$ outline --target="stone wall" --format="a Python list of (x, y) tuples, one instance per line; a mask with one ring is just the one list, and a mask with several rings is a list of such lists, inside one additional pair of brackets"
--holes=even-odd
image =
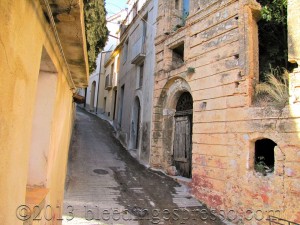
[[(175, 107), (180, 94), (187, 91), (191, 93), (194, 101), (193, 112), (192, 177), (191, 186), (193, 194), (200, 200), (212, 208), (223, 210), (232, 217), (232, 212), (237, 213), (237, 218), (243, 219), (245, 223), (269, 223), (265, 220), (269, 211), (277, 209), (280, 217), (300, 222), (300, 209), (298, 205), (300, 185), (299, 177), (300, 147), (299, 140), (300, 118), (299, 103), (292, 99), (298, 99), (297, 88), (299, 70), (295, 69), (290, 75), (290, 104), (281, 110), (269, 106), (261, 107), (253, 106), (253, 87), (258, 81), (258, 34), (256, 22), (259, 18), (260, 5), (253, 0), (224, 0), (202, 1), (190, 0), (190, 14), (184, 27), (174, 28), (178, 22), (178, 14), (175, 9), (175, 1), (166, 1), (160, 0), (157, 21), (155, 86), (153, 103), (154, 107), (151, 155), (151, 166), (168, 170), (173, 164), (172, 154), (173, 150), (174, 120)], [(254, 171), (254, 141), (267, 137), (277, 143), (275, 150), (275, 170), (273, 174), (263, 176)], [(184, 64), (178, 68), (172, 67), (172, 49), (184, 41)], [(295, 30), (290, 35), (290, 40), (300, 40), (299, 36)], [(297, 52), (298, 45), (294, 44), (290, 51)], [(300, 4), (293, 1), (288, 2), (293, 4), (293, 9)], [(189, 72), (188, 67), (194, 68), (195, 72)], [(264, 219), (260, 222), (261, 214), (262, 210)]]

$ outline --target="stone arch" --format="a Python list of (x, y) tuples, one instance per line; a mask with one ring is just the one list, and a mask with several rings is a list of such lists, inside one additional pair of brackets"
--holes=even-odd
[[(153, 126), (153, 146), (151, 154), (152, 156), (151, 162), (153, 162), (154, 166), (158, 166), (162, 167), (169, 172), (169, 169), (173, 168), (174, 163), (173, 160), (173, 154), (174, 132), (174, 125), (175, 121), (174, 117), (176, 112), (176, 107), (178, 100), (183, 93), (188, 92), (192, 97), (192, 92), (190, 87), (186, 80), (180, 77), (174, 77), (168, 81), (162, 90), (158, 100), (155, 106), (157, 114), (153, 117), (155, 122)], [(161, 165), (155, 165), (154, 161), (158, 162)]]

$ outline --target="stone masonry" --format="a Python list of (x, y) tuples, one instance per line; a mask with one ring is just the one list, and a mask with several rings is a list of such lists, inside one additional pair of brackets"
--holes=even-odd
[[(254, 0), (190, 0), (190, 12), (185, 24), (181, 24), (181, 11), (174, 6), (178, 1), (160, 0), (158, 8), (156, 43), (156, 63), (153, 105), (152, 135), (150, 163), (152, 167), (160, 168), (167, 171), (173, 164), (174, 116), (177, 101), (182, 92), (190, 92), (193, 98), (192, 161), (192, 179), (190, 184), (194, 195), (209, 206), (225, 212), (226, 216), (231, 216), (246, 223), (259, 224), (267, 224), (266, 218), (273, 210), (277, 210), (280, 217), (300, 223), (299, 197), (300, 193), (300, 150), (299, 133), (300, 129), (299, 80), (300, 71), (296, 68), (290, 75), (290, 94), (289, 105), (280, 110), (270, 106), (257, 106), (253, 104), (253, 87), (258, 81), (258, 32), (257, 23), (261, 6)], [(273, 174), (263, 177), (254, 171), (254, 146), (255, 141), (263, 138), (272, 139), (277, 145), (274, 150), (275, 165)], [(300, 2), (296, 0), (288, 0), (289, 19), (289, 61), (293, 63), (299, 62), (300, 47), (299, 20)], [(184, 42), (184, 62), (181, 64), (172, 57), (172, 50)]]

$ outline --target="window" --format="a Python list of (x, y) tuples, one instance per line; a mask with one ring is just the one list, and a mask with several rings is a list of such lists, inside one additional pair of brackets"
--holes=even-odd
[(143, 80), (144, 68), (144, 64), (141, 64), (139, 67), (139, 87), (142, 87), (143, 85)]
[(294, 68), (295, 65), (288, 62), (288, 48), (287, 39), (288, 35), (287, 30), (287, 1), (282, 1), (282, 3), (275, 4), (271, 4), (269, 0), (257, 0), (257, 2), (261, 4), (262, 8), (261, 13), (261, 19), (257, 22), (258, 27), (259, 47), (259, 81), (266, 81), (268, 74), (274, 69), (280, 70), (280, 74), (284, 74), (283, 73), (284, 68), (290, 71)]
[(183, 42), (179, 44), (176, 47), (172, 48), (172, 68), (174, 69), (178, 68), (182, 66), (184, 62), (184, 44)]
[(175, 9), (178, 10), (179, 10), (179, 3), (180, 5), (179, 0), (175, 0)]
[(123, 62), (124, 64), (127, 60), (128, 54), (128, 40), (127, 40), (124, 45), (123, 50)]
[(255, 163), (254, 167), (255, 171), (260, 173), (265, 176), (269, 174), (274, 172), (274, 163), (275, 159), (274, 154), (274, 149), (277, 144), (273, 141), (269, 139), (260, 139), (255, 142)]
[(147, 42), (146, 41), (147, 33), (147, 19), (148, 15), (146, 14), (143, 18), (142, 20), (143, 24), (143, 43)]
[(189, 3), (190, 5), (189, 1), (191, 0), (183, 0), (183, 9), (182, 13), (184, 14), (182, 16), (183, 22), (184, 25), (187, 18), (189, 15)]

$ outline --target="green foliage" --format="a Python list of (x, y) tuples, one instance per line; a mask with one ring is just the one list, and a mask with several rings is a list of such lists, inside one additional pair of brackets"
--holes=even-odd
[(188, 67), (187, 69), (187, 73), (192, 74), (190, 73), (195, 73), (195, 68), (193, 67)]
[(261, 14), (261, 19), (258, 23), (259, 29), (259, 55), (260, 75), (260, 79), (265, 82), (266, 78), (266, 75), (270, 72), (270, 68), (277, 68), (275, 67), (283, 68), (292, 69), (290, 64), (288, 62), (288, 56), (287, 33), (287, 0), (258, 0), (262, 7)]
[(272, 173), (274, 171), (274, 167), (270, 167), (266, 165), (265, 160), (266, 159), (262, 156), (259, 156), (257, 161), (255, 163), (255, 171), (260, 173), (265, 176), (269, 173)]
[(89, 69), (90, 73), (93, 72), (96, 67), (96, 60), (97, 56), (101, 51), (105, 45), (109, 34), (108, 30), (106, 26), (106, 13), (104, 0), (84, 0), (85, 23), (86, 33), (87, 45), (89, 65)]
[(280, 68), (275, 69), (269, 68), (271, 72), (266, 75), (266, 81), (258, 84), (256, 85), (255, 90), (256, 99), (261, 102), (264, 101), (265, 103), (269, 103), (269, 105), (272, 105), (279, 109), (282, 109), (288, 104), (289, 96), (288, 71), (287, 73), (286, 69), (282, 75)]

